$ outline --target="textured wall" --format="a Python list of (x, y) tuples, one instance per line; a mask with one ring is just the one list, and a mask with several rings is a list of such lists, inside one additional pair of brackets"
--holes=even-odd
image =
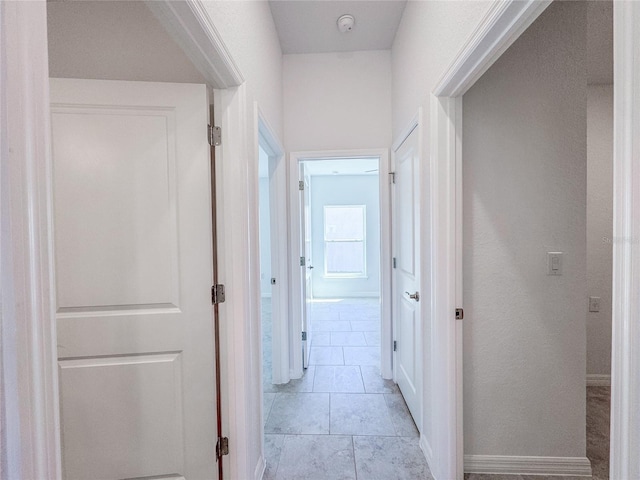
[(587, 275), (588, 295), (601, 297), (600, 312), (587, 312), (587, 374), (609, 375), (611, 369), (612, 269), (613, 205), (613, 85), (593, 85), (588, 87), (587, 120), (587, 157), (588, 161), (587, 178)]
[[(479, 0), (475, 1), (408, 1), (392, 48), (392, 123), (393, 141), (400, 140), (399, 135), (408, 125), (421, 106), (424, 110), (424, 122), (421, 127), (423, 146), (421, 153), (423, 168), (420, 173), (422, 187), (421, 194), (421, 278), (427, 279), (430, 275), (429, 251), (430, 247), (429, 212), (429, 171), (427, 167), (430, 149), (430, 126), (429, 109), (431, 92), (488, 10), (492, 2)], [(423, 384), (423, 425), (420, 430), (428, 443), (432, 443), (432, 427), (434, 420), (431, 415), (431, 396), (430, 361), (427, 356)], [(428, 308), (422, 308), (423, 333), (423, 345), (431, 345), (431, 320)], [(427, 306), (430, 301), (428, 287), (423, 284), (421, 301)]]
[(391, 59), (389, 51), (368, 51), (366, 52), (284, 55), (284, 91), (285, 145), (287, 151), (388, 148), (391, 142)]
[(193, 83), (206, 83), (202, 76), (144, 3), (137, 1), (116, 2), (112, 1), (76, 1), (72, 2), (47, 2), (50, 77)]
[[(464, 423), (465, 454), (585, 457), (586, 277), (586, 114), (587, 89), (585, 62), (586, 5), (582, 2), (554, 2), (465, 95), (463, 100), (464, 256), (463, 262), (465, 322), (464, 339)], [(547, 255), (548, 251), (564, 251), (564, 275), (547, 276)]]
[(248, 91), (248, 108), (253, 109), (253, 101), (257, 101), (264, 115), (280, 140), (283, 141), (282, 106), (282, 53), (268, 2), (251, 0), (235, 1), (213, 1), (205, 0), (204, 3), (215, 26), (221, 35), (234, 60), (245, 78)]

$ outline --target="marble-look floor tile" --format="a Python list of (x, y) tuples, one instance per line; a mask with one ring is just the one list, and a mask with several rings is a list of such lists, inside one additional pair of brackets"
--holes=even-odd
[(356, 480), (355, 464), (352, 438), (348, 436), (288, 435), (285, 439), (276, 476), (276, 480)]
[(331, 332), (314, 332), (311, 336), (311, 346), (331, 346)]
[(364, 393), (364, 387), (359, 366), (317, 366), (316, 369), (314, 384), (314, 392), (333, 392), (356, 393)]
[(391, 394), (396, 393), (400, 393), (396, 384), (391, 380), (383, 379), (380, 374), (380, 370), (378, 366), (360, 366), (363, 379), (366, 394), (367, 393), (387, 393)]
[(380, 331), (380, 321), (365, 320), (363, 321), (353, 320), (349, 322), (351, 325), (351, 330), (354, 331), (366, 332), (371, 331)]
[(339, 321), (340, 317), (339, 312), (333, 308), (327, 307), (315, 307), (315, 306), (311, 308), (310, 316), (312, 321)]
[(272, 406), (276, 396), (276, 393), (263, 392), (263, 408), (264, 422), (265, 424), (267, 420)]
[(265, 434), (264, 439), (264, 450), (266, 466), (262, 480), (275, 480), (277, 468), (278, 466), (284, 442), (285, 435), (277, 434)]
[(317, 321), (313, 320), (312, 323), (312, 328), (313, 332), (330, 332), (347, 331), (351, 331), (351, 322), (346, 321)]
[(331, 346), (368, 346), (363, 332), (331, 332)]
[(330, 417), (330, 434), (363, 435), (397, 435), (389, 414), (388, 408), (382, 395), (378, 394), (345, 394), (338, 393), (331, 394)]
[(323, 393), (279, 393), (274, 400), (269, 417), (265, 426), (265, 433), (306, 434), (329, 434), (329, 394)]
[(386, 480), (390, 479), (399, 480), (429, 480), (433, 479), (423, 453), (420, 449), (417, 438), (391, 437), (385, 437), (373, 436), (369, 437), (355, 436), (353, 440), (357, 474), (359, 480)]
[(343, 347), (344, 353), (344, 365), (379, 366), (380, 364), (380, 347)]
[(412, 416), (401, 394), (385, 394), (384, 396), (389, 412), (393, 424), (397, 435), (405, 437), (418, 437), (419, 434)]
[(315, 366), (309, 366), (304, 372), (302, 377), (299, 379), (291, 379), (288, 383), (284, 384), (271, 385), (271, 391), (284, 393), (305, 392), (312, 392), (315, 373)]
[(344, 365), (343, 347), (311, 347), (309, 361), (310, 365)]
[(364, 332), (365, 337), (367, 345), (370, 346), (380, 346), (381, 344), (381, 335), (379, 331), (375, 331), (377, 332)]

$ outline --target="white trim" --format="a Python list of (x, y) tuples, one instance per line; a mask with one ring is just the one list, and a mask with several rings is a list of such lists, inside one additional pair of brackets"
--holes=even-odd
[(431, 465), (433, 461), (433, 454), (432, 449), (425, 435), (421, 434), (420, 437), (419, 441), (419, 445), (424, 455), (428, 465)]
[(491, 6), (455, 59), (438, 83), (433, 92), (434, 96), (449, 97), (456, 97), (461, 96), (469, 89), (545, 9), (551, 4), (551, 0), (505, 0), (496, 2)]
[(461, 433), (459, 413), (459, 405), (462, 395), (457, 389), (458, 358), (462, 349), (461, 336), (457, 335), (456, 329), (461, 327), (454, 317), (456, 302), (456, 165), (456, 134), (455, 127), (456, 99), (448, 97), (431, 97), (431, 149), (430, 162), (431, 250), (430, 254), (431, 274), (431, 331), (430, 346), (431, 358), (426, 362), (430, 366), (432, 383), (429, 393), (432, 397), (430, 415), (433, 420), (431, 443), (434, 449), (434, 462), (430, 465), (435, 479), (461, 479), (458, 443), (457, 435)]
[(52, 201), (52, 171), (48, 74), (46, 2), (0, 2), (0, 52), (1, 157), (0, 175), (1, 209), (1, 308), (2, 356), (0, 378), (2, 408), (0, 445), (4, 446), (0, 459), (4, 477), (61, 479), (60, 437), (55, 321), (55, 290), (53, 260)]
[[(265, 117), (257, 102), (254, 102), (254, 128), (257, 133), (255, 151), (256, 162), (252, 162), (252, 176), (254, 180), (255, 198), (258, 198), (259, 183), (258, 172), (258, 149), (261, 144), (269, 157), (269, 175), (271, 254), (271, 269), (273, 278), (276, 278), (276, 284), (266, 293), (261, 295), (272, 297), (272, 380), (274, 384), (282, 384), (290, 381), (289, 336), (289, 281), (287, 261), (289, 254), (288, 244), (287, 193), (287, 170), (283, 147)], [(255, 210), (255, 220), (252, 224), (253, 232), (259, 232), (258, 201), (252, 206)], [(262, 333), (261, 322), (259, 322), (260, 328), (257, 340), (262, 348)], [(260, 275), (258, 263), (256, 275)], [(262, 369), (260, 379), (262, 384)], [(259, 358), (262, 359), (262, 350)]]
[(185, 52), (210, 85), (215, 88), (229, 88), (238, 86), (245, 81), (242, 75), (210, 17), (204, 4), (201, 0), (145, 0), (145, 3)]
[(461, 142), (462, 110), (461, 97), (542, 12), (550, 4), (550, 0), (504, 0), (493, 4), (458, 54), (433, 91), (431, 102), (431, 152), (429, 164), (429, 199), (422, 203), (430, 207), (429, 244), (431, 303), (430, 319), (432, 331), (430, 357), (424, 361), (430, 367), (431, 381), (430, 390), (431, 402), (433, 461), (430, 465), (434, 479), (463, 479), (462, 373), (462, 344), (463, 322), (454, 321), (454, 309), (462, 306), (462, 265), (461, 256), (462, 234)]
[[(389, 202), (390, 196), (389, 179), (389, 152), (385, 149), (360, 149), (352, 150), (310, 151), (292, 152), (289, 156), (289, 167), (290, 197), (289, 201), (290, 241), (290, 278), (291, 292), (301, 284), (302, 280), (299, 266), (296, 260), (301, 257), (299, 240), (300, 224), (300, 209), (298, 183), (298, 166), (301, 161), (329, 160), (339, 158), (379, 158), (380, 204), (380, 220), (381, 316), (381, 374), (383, 378), (388, 379), (392, 378), (392, 353), (391, 310), (391, 282), (389, 281), (391, 273), (391, 243), (390, 232), (391, 212)], [(292, 334), (291, 339), (292, 344), (291, 353), (291, 378), (300, 378), (302, 374), (302, 356), (293, 353), (302, 351), (302, 343), (300, 335)], [(290, 324), (291, 332), (296, 333), (296, 325), (301, 324), (302, 312), (301, 299), (299, 295), (290, 295)]]
[(597, 386), (611, 386), (611, 375), (607, 374), (587, 374), (586, 379), (586, 387)]
[(640, 282), (640, 85), (637, 81), (640, 77), (640, 3), (629, 1), (614, 2), (614, 202), (613, 289), (613, 321), (612, 370), (610, 479), (640, 478), (640, 375), (640, 298), (638, 294)]
[[(230, 478), (251, 478), (256, 467), (251, 465), (250, 439), (259, 434), (260, 409), (251, 409), (250, 398), (259, 399), (261, 386), (259, 382), (261, 362), (257, 360), (259, 349), (255, 347), (256, 323), (255, 313), (256, 307), (251, 297), (252, 277), (252, 266), (250, 257), (249, 222), (249, 184), (247, 159), (251, 153), (248, 148), (247, 129), (246, 86), (242, 85), (236, 89), (214, 90), (215, 123), (222, 126), (222, 146), (216, 147), (218, 231), (219, 267), (219, 281), (226, 286), (226, 301), (220, 305), (221, 345), (221, 374), (223, 397), (222, 411), (223, 431), (234, 443), (229, 456), (224, 456), (225, 477)], [(255, 416), (257, 431), (253, 430)]]
[(536, 475), (559, 476), (580, 476), (591, 477), (592, 473), (590, 461), (585, 457), (548, 457), (526, 456), (503, 456), (481, 455), (464, 455), (464, 467), (465, 473), (489, 474), (516, 475)]

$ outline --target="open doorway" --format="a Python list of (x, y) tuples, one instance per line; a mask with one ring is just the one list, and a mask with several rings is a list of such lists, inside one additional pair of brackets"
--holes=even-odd
[[(394, 380), (383, 378), (384, 355), (392, 350), (389, 308), (391, 259), (390, 254), (389, 178), (386, 153), (369, 152), (361, 155), (292, 154), (290, 167), (291, 191), (291, 257), (296, 261), (292, 268), (292, 303), (297, 305), (292, 334), (298, 341), (292, 351), (292, 363), (298, 362), (300, 377), (284, 385), (272, 385), (273, 391), (265, 394), (265, 454), (267, 466), (264, 478), (303, 478), (313, 468), (305, 464), (309, 449), (335, 452), (323, 468), (327, 478), (356, 478), (353, 455), (368, 459), (357, 468), (359, 476), (368, 477), (376, 473), (392, 479), (394, 467), (410, 478), (428, 478), (429, 470), (419, 445), (419, 432)], [(399, 460), (395, 467), (371, 455), (382, 446)]]
[[(611, 292), (613, 195), (612, 6), (611, 2), (554, 2), (476, 83), (463, 96), (462, 218), (464, 299), (464, 412), (465, 470), (472, 480), (487, 478), (481, 474), (530, 475), (583, 475), (609, 479), (609, 378), (611, 347)], [(524, 435), (516, 433), (525, 424)]]

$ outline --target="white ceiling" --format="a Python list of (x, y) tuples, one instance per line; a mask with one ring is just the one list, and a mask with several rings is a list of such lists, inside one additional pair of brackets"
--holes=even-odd
[[(369, 50), (386, 50), (391, 48), (407, 0), (270, 0), (271, 11), (278, 33), (283, 54), (340, 52)], [(337, 19), (344, 14), (352, 14), (355, 18), (355, 26), (351, 32), (342, 34), (337, 27)]]
[(305, 169), (308, 174), (313, 176), (318, 175), (378, 175), (378, 158), (356, 158), (354, 159), (318, 160), (309, 161), (305, 162)]
[(605, 0), (587, 2), (587, 67), (588, 83), (593, 84), (609, 84), (613, 83), (613, 2)]

